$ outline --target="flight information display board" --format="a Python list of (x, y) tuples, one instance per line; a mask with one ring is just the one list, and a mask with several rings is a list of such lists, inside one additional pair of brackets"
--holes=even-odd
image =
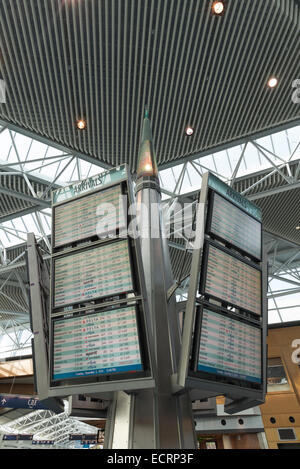
[(236, 307), (260, 316), (262, 309), (262, 286), (261, 271), (251, 266), (247, 263), (228, 253), (224, 250), (216, 247), (212, 244), (206, 243), (205, 247), (203, 275), (201, 276), (200, 291), (201, 293)]
[(112, 237), (117, 235), (117, 230), (123, 230), (126, 226), (126, 196), (122, 195), (121, 190), (121, 184), (105, 190), (102, 190), (54, 207), (54, 228), (53, 232), (54, 242), (54, 247), (59, 247), (97, 235), (99, 237)]
[(211, 210), (208, 219), (208, 227), (207, 232), (229, 243), (258, 260), (261, 260), (262, 238), (262, 226), (260, 222), (215, 192), (212, 194), (211, 205)]
[(259, 384), (262, 382), (262, 359), (261, 354), (262, 350), (261, 343), (262, 338), (260, 328), (254, 327), (240, 321), (212, 311), (204, 307), (202, 313), (200, 334), (197, 361), (195, 371), (202, 372)]
[(56, 308), (81, 303), (95, 299), (133, 291), (133, 285), (128, 240), (123, 240), (99, 246), (53, 259), (53, 270), (52, 274), (53, 282), (53, 307)]
[(137, 311), (135, 305), (114, 310), (68, 318), (53, 320), (53, 350), (52, 377), (53, 381), (76, 378), (88, 377), (98, 375), (110, 375), (118, 373), (132, 373), (144, 370), (143, 369), (137, 323)]

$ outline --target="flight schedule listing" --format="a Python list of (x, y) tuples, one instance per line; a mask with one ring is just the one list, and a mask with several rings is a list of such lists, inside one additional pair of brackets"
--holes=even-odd
[(205, 291), (204, 293), (217, 298), (225, 302), (241, 308), (261, 316), (261, 272), (247, 264), (211, 245), (209, 245)]
[(257, 259), (261, 259), (261, 240), (262, 228), (261, 223), (256, 220), (216, 193), (215, 192), (211, 224), (211, 232), (214, 234), (219, 236), (226, 241), (230, 242), (235, 246), (239, 248), (253, 256)]
[(126, 206), (125, 199), (122, 195), (120, 185), (113, 187), (58, 206), (54, 208), (54, 238), (56, 247), (97, 235), (100, 237), (116, 237), (117, 231), (125, 228), (126, 218)]
[(251, 382), (256, 383), (261, 383), (261, 333), (260, 329), (226, 317), (211, 311), (204, 309), (203, 314), (201, 332), (200, 345), (197, 370), (200, 371)]
[(58, 380), (108, 374), (143, 371), (142, 365), (137, 325), (136, 310), (134, 306), (125, 308), (54, 321), (53, 336), (53, 380)]
[(55, 308), (91, 300), (107, 296), (124, 293), (134, 290), (133, 289), (128, 243), (127, 240), (122, 240), (65, 256), (54, 260), (54, 306)]

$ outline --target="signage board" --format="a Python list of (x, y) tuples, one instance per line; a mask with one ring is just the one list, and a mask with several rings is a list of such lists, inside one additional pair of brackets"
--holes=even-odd
[(63, 307), (86, 302), (92, 300), (112, 296), (118, 294), (132, 292), (134, 288), (132, 279), (131, 264), (129, 249), (129, 245), (127, 239), (106, 244), (102, 244), (85, 250), (73, 252), (69, 254), (59, 257), (53, 258), (53, 308)]
[(55, 441), (53, 440), (33, 440), (32, 443), (32, 445), (54, 445), (55, 443)]
[(101, 173), (81, 181), (62, 188), (60, 188), (52, 192), (52, 203), (53, 205), (57, 203), (71, 199), (80, 195), (85, 194), (96, 189), (100, 189), (105, 187), (109, 185), (116, 184), (128, 177), (127, 169), (127, 165), (121, 165), (111, 170), (105, 171)]
[(38, 398), (31, 396), (22, 396), (5, 394), (1, 394), (0, 397), (0, 406), (2, 407), (16, 409), (30, 409), (34, 410), (47, 409), (40, 401)]
[(131, 373), (143, 370), (137, 320), (137, 310), (135, 305), (91, 314), (83, 314), (69, 318), (55, 319), (53, 323), (53, 351), (52, 377), (53, 381), (102, 375), (108, 375), (120, 373)]
[(262, 226), (260, 222), (243, 210), (237, 207), (234, 203), (230, 202), (216, 192), (211, 193), (210, 208), (210, 212), (208, 216), (208, 220), (207, 233), (233, 246), (257, 260), (261, 261), (262, 237)]
[(262, 306), (262, 275), (260, 269), (251, 265), (239, 256), (235, 255), (227, 250), (215, 245), (211, 242), (206, 242), (204, 251), (203, 260), (202, 273), (200, 283), (200, 293), (209, 297), (215, 299), (239, 309), (261, 316)]
[[(48, 397), (53, 397), (91, 393), (101, 394), (106, 401), (112, 399), (114, 392), (153, 388), (155, 384), (153, 375), (152, 356), (149, 344), (148, 304), (145, 300), (146, 287), (142, 273), (143, 269), (140, 240), (135, 238), (129, 239), (127, 209), (128, 205), (133, 206), (134, 194), (131, 177), (127, 165), (123, 165), (87, 179), (57, 190), (52, 193), (52, 208), (53, 212), (51, 268), (49, 343)], [(135, 226), (136, 220), (133, 216), (129, 224)]]
[(33, 435), (27, 434), (19, 434), (18, 436), (18, 440), (21, 441), (29, 441), (33, 440)]
[(225, 377), (247, 383), (261, 385), (262, 381), (262, 346), (261, 348), (262, 336), (261, 329), (233, 317), (230, 317), (227, 312), (222, 314), (207, 306), (201, 306), (198, 313), (194, 348), (195, 352), (194, 357), (194, 364), (193, 368), (194, 372), (210, 376), (218, 380), (218, 377)]
[(2, 440), (7, 441), (18, 441), (18, 435), (16, 434), (4, 434), (2, 438)]
[(208, 175), (208, 187), (221, 194), (227, 199), (235, 204), (242, 209), (255, 218), (260, 221), (262, 220), (262, 214), (261, 209), (250, 201), (221, 180), (211, 173), (207, 173)]
[(188, 294), (185, 310), (182, 338), (182, 346), (177, 375), (173, 378), (179, 392), (188, 388), (193, 399), (209, 398), (220, 395), (225, 396), (225, 413), (234, 414), (261, 404), (265, 401), (267, 358), (266, 350), (267, 322), (267, 271), (266, 252), (263, 245), (262, 210), (210, 172), (203, 175), (201, 191), (196, 216), (196, 247), (193, 251)]
[(56, 248), (85, 239), (97, 236), (100, 238), (105, 237), (116, 237), (118, 232), (122, 231), (126, 226), (126, 205), (125, 201), (126, 197), (122, 195), (121, 188), (121, 184), (80, 197), (63, 204), (58, 205), (53, 208), (54, 216), (54, 226), (53, 235), (54, 243), (53, 247)]
[(69, 440), (72, 441), (80, 441), (88, 443), (96, 443), (97, 439), (97, 434), (70, 434), (69, 436)]

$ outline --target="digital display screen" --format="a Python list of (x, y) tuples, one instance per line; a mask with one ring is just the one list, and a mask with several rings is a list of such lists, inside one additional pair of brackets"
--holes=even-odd
[(66, 255), (66, 256), (54, 259), (54, 293), (53, 304), (54, 308), (67, 306), (72, 304), (84, 302), (98, 298), (129, 292), (133, 290), (133, 286), (129, 253), (129, 248), (127, 240), (120, 241), (102, 245), (79, 252)]
[(214, 312), (204, 308), (203, 310), (200, 340), (200, 345), (197, 366), (197, 372), (204, 372), (256, 383), (262, 383), (261, 346), (261, 330), (239, 321)]
[(117, 230), (123, 230), (126, 226), (126, 196), (122, 195), (120, 185), (94, 193), (58, 206), (54, 208), (54, 246), (59, 247), (77, 241), (97, 235), (99, 238), (108, 236), (112, 237), (117, 235)]
[(125, 308), (68, 318), (54, 320), (53, 329), (53, 380), (60, 380), (101, 375), (142, 371), (143, 369), (140, 350), (137, 321), (137, 313), (135, 305)]
[(210, 223), (209, 232), (238, 248), (259, 260), (261, 259), (261, 247), (262, 227), (261, 223), (234, 205), (218, 194), (214, 192), (212, 212)]
[(206, 294), (236, 307), (253, 313), (257, 315), (261, 315), (262, 304), (261, 289), (261, 272), (253, 267), (220, 249), (208, 243), (206, 275), (202, 276), (200, 289), (202, 294)]

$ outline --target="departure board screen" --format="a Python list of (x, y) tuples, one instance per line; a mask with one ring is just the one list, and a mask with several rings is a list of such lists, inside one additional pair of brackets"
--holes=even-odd
[(122, 196), (121, 189), (121, 185), (117, 186), (91, 194), (61, 205), (54, 207), (54, 246), (58, 247), (96, 235), (100, 237), (113, 237), (117, 235), (117, 230), (121, 230), (125, 228), (126, 218), (126, 196)]
[(204, 308), (202, 318), (199, 352), (197, 366), (197, 371), (204, 372), (256, 383), (262, 383), (262, 372), (261, 355), (262, 351), (261, 342), (261, 330), (239, 321), (214, 312)]
[(262, 227), (261, 223), (218, 194), (214, 192), (212, 212), (210, 221), (209, 232), (232, 244), (233, 245), (259, 260), (261, 259), (261, 251)]
[(114, 243), (105, 244), (83, 251), (66, 255), (66, 256), (54, 259), (54, 293), (53, 304), (54, 308), (61, 307), (94, 299), (132, 291), (133, 286), (129, 253), (129, 248), (127, 240), (112, 242)]
[(136, 306), (131, 306), (115, 310), (55, 320), (53, 326), (53, 353), (52, 376), (53, 380), (60, 380), (118, 373), (137, 372), (143, 370), (138, 333)]
[(234, 306), (261, 316), (262, 301), (261, 292), (261, 272), (253, 267), (220, 249), (208, 243), (207, 264), (206, 277), (202, 275), (200, 288), (202, 294), (206, 294)]

